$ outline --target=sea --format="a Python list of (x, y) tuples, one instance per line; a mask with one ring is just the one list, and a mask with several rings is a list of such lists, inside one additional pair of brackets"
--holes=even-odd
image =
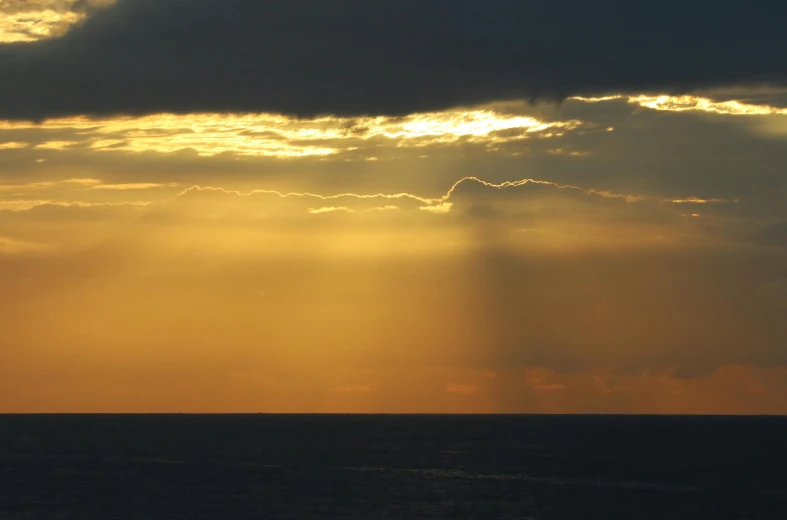
[(787, 519), (787, 417), (643, 416), (425, 415), (0, 415), (0, 520), (72, 520), (397, 519), (665, 520), (672, 519)]

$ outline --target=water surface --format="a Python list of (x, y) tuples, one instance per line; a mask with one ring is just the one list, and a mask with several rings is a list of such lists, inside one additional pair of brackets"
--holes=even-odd
[(787, 519), (787, 417), (520, 416), (230, 415), (94, 415), (0, 416), (0, 520), (78, 520), (319, 519), (605, 519)]

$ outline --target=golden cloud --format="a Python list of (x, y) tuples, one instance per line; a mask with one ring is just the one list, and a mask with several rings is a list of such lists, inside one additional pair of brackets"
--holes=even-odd
[(0, 130), (73, 131), (79, 134), (83, 141), (52, 140), (35, 145), (39, 149), (65, 150), (75, 145), (86, 146), (91, 150), (102, 151), (175, 153), (184, 150), (194, 150), (199, 156), (213, 156), (226, 153), (241, 156), (288, 158), (330, 156), (357, 150), (362, 145), (383, 145), (401, 148), (417, 148), (464, 143), (478, 144), (492, 149), (499, 144), (531, 138), (554, 138), (581, 127), (582, 123), (576, 120), (549, 122), (532, 117), (501, 113), (485, 108), (414, 114), (403, 117), (361, 117), (355, 118), (327, 117), (300, 119), (274, 114), (194, 114), (184, 115), (164, 114), (142, 117), (95, 118), (83, 117), (53, 119), (38, 123), (0, 121)]
[(136, 183), (114, 184), (101, 184), (99, 183), (92, 186), (91, 189), (96, 190), (111, 190), (118, 191), (141, 190), (145, 190), (161, 188), (173, 188), (179, 185), (176, 183)]
[(737, 100), (716, 101), (706, 97), (687, 95), (676, 96), (668, 95), (639, 95), (635, 96), (619, 95), (598, 97), (584, 97), (576, 96), (568, 99), (588, 103), (598, 103), (610, 101), (624, 100), (629, 103), (638, 105), (642, 107), (660, 111), (678, 112), (695, 111), (722, 115), (745, 116), (756, 116), (787, 115), (787, 109), (761, 104), (753, 104)]
[(76, 0), (4, 0), (0, 5), (0, 43), (6, 43), (29, 42), (61, 36), (73, 26), (83, 21), (89, 12), (85, 7), (94, 8), (106, 7), (115, 4), (115, 0), (91, 0), (80, 2)]

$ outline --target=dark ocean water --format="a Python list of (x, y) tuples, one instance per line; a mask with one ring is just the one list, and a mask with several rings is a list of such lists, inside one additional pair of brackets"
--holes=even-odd
[(555, 416), (147, 416), (0, 416), (0, 520), (228, 519), (581, 519), (787, 519), (787, 418)]

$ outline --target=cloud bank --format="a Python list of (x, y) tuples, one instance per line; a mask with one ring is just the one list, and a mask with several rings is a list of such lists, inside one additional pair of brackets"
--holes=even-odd
[(787, 6), (773, 3), (767, 13), (752, 3), (722, 10), (716, 3), (667, 1), (655, 6), (612, 0), (589, 3), (576, 0), (525, 2), (513, 0), (428, 0), (417, 2), (344, 0), (329, 2), (310, 0), (121, 0), (114, 7), (99, 11), (59, 39), (0, 46), (0, 117), (34, 119), (79, 114), (135, 114), (169, 112), (272, 112), (308, 116), (327, 113), (345, 115), (380, 114), (399, 115), (511, 98), (552, 98), (626, 91), (686, 92), (701, 87), (762, 82), (784, 84), (782, 21), (787, 15)]

